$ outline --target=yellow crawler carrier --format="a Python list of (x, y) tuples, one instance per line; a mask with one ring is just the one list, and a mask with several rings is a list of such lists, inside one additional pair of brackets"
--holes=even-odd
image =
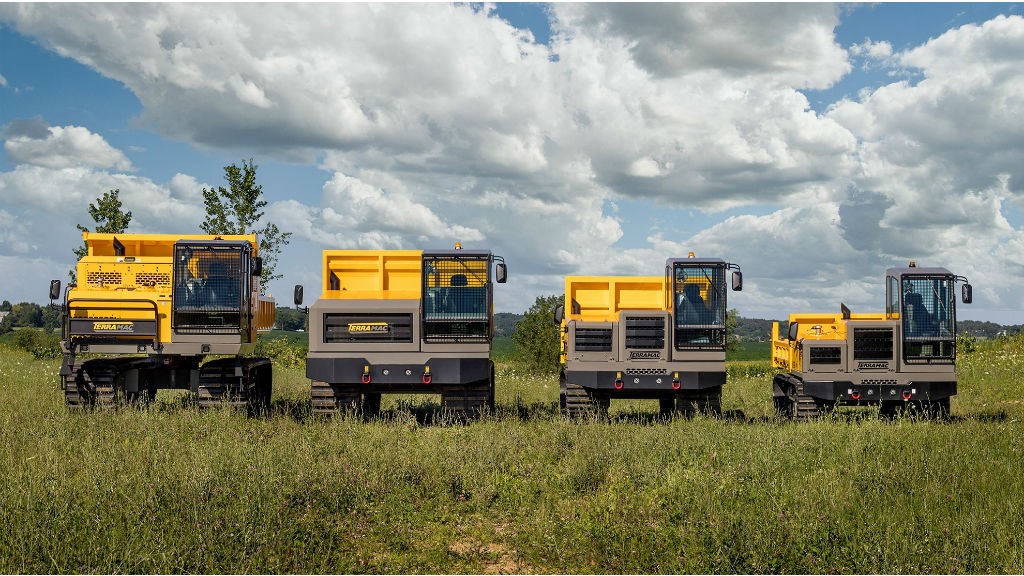
[(659, 398), (661, 413), (679, 412), (691, 415), (693, 411), (720, 412), (722, 386), (725, 382), (726, 312), (726, 270), (733, 270), (732, 290), (742, 289), (742, 276), (738, 266), (719, 259), (697, 259), (691, 253), (689, 258), (667, 260), (664, 276), (619, 277), (611, 276), (568, 276), (565, 281), (565, 303), (556, 310), (555, 320), (562, 328), (560, 403), (563, 413), (573, 416), (594, 411), (606, 411), (612, 398)]
[[(64, 358), (60, 375), (68, 407), (113, 406), (121, 401), (151, 401), (159, 388), (189, 389), (197, 394), (201, 407), (226, 401), (258, 410), (267, 407), (271, 392), (271, 367), (268, 359), (242, 357), (254, 350), (258, 333), (272, 328), (275, 308), (273, 299), (260, 297), (261, 262), (255, 235), (225, 236), (145, 234), (106, 234), (83, 232), (88, 254), (77, 263), (77, 285), (69, 285), (64, 295), (62, 339)], [(60, 297), (60, 280), (53, 280), (50, 289), (51, 301)], [(78, 364), (75, 358), (82, 353), (103, 355)], [(229, 356), (201, 364), (206, 355)]]
[[(506, 269), (503, 259), (486, 251), (462, 250), (458, 243), (455, 250), (439, 251), (397, 250), (325, 250), (323, 256), (321, 296), (309, 309), (309, 353), (307, 359), (307, 375), (311, 380), (312, 409), (316, 413), (332, 413), (358, 406), (367, 414), (379, 412), (382, 393), (440, 394), (444, 409), (465, 414), (494, 409), (494, 368), (490, 356), (493, 327), (492, 268), (495, 282), (505, 283)], [(302, 286), (295, 286), (295, 305), (302, 304)]]
[(886, 307), (883, 313), (853, 313), (843, 304), (839, 314), (790, 314), (787, 335), (780, 335), (778, 323), (773, 324), (772, 355), (773, 366), (788, 371), (774, 376), (773, 393), (776, 410), (786, 416), (803, 419), (817, 416), (839, 404), (858, 406), (879, 406), (885, 415), (908, 409), (927, 415), (938, 416), (950, 413), (950, 399), (958, 390), (955, 370), (956, 322), (955, 282), (962, 281), (962, 302), (971, 303), (972, 289), (966, 278), (954, 275), (944, 268), (919, 268), (911, 261), (909, 268), (888, 268), (886, 276)]

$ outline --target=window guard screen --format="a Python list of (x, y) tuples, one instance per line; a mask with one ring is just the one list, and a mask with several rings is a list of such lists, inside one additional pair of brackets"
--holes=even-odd
[(902, 282), (902, 298), (901, 319), (904, 343), (904, 360), (909, 363), (949, 363), (955, 358), (955, 307), (953, 277), (903, 277)]
[(489, 257), (437, 256), (423, 256), (423, 338), (429, 342), (488, 342), (490, 337), (491, 288), (489, 274)]
[(237, 246), (223, 246), (186, 244), (175, 246), (174, 284), (173, 289), (174, 306), (172, 328), (181, 333), (237, 333), (247, 329), (247, 314), (243, 313), (247, 309), (248, 291), (248, 254)]
[(725, 270), (724, 266), (706, 265), (677, 265), (673, 272), (674, 319), (675, 329), (675, 347), (680, 350), (689, 349), (724, 348), (726, 341), (725, 327), (726, 305)]

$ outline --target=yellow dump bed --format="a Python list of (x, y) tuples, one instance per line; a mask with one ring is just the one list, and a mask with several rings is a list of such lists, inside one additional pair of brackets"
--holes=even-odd
[(405, 299), (420, 299), (421, 292), (422, 250), (324, 250), (323, 255), (323, 299), (371, 299), (382, 300)]
[(668, 302), (665, 290), (665, 278), (660, 276), (639, 276), (633, 277), (611, 276), (567, 276), (565, 280), (565, 303), (566, 319), (589, 322), (618, 322), (620, 310), (666, 310)]
[(854, 313), (847, 319), (840, 313), (794, 313), (789, 315), (789, 325), (797, 324), (795, 338), (791, 341), (788, 334), (779, 334), (779, 322), (773, 322), (772, 335), (772, 361), (774, 367), (792, 370), (800, 369), (802, 360), (802, 352), (798, 345), (802, 340), (846, 340), (847, 336), (848, 324), (859, 321), (882, 321), (887, 319), (885, 313)]

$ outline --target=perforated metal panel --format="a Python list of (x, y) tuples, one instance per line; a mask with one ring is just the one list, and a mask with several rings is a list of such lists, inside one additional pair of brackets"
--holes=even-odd
[(135, 276), (135, 282), (136, 286), (161, 287), (169, 287), (171, 284), (171, 278), (170, 274), (162, 273), (138, 272)]
[(489, 254), (473, 255), (425, 255), (423, 259), (423, 339), (429, 342), (485, 342), (490, 340), (490, 315), (491, 287), (489, 275), (490, 259)]
[(122, 274), (119, 272), (88, 272), (86, 278), (86, 283), (91, 286), (99, 287), (108, 286), (117, 286), (122, 284)]

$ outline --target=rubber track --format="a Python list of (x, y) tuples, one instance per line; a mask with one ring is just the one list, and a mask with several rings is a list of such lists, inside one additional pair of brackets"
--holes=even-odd
[(475, 383), (463, 386), (449, 386), (442, 389), (441, 396), (442, 410), (453, 413), (458, 416), (476, 417), (486, 412), (493, 411), (494, 407), (493, 400), (493, 385), (491, 380), (483, 380)]
[(117, 381), (119, 374), (132, 364), (138, 362), (138, 358), (99, 358), (86, 361), (76, 369), (71, 377), (65, 379), (64, 390), (66, 404), (71, 411), (80, 411), (94, 408), (107, 409), (114, 409), (123, 399), (123, 392), (118, 389)]
[(65, 399), (69, 408), (73, 410), (79, 410), (91, 408), (103, 408), (108, 409), (116, 407), (115, 385), (121, 362), (116, 359), (94, 359), (87, 361), (80, 366), (66, 384), (65, 391)]
[(571, 418), (590, 417), (607, 413), (610, 403), (610, 398), (604, 397), (581, 386), (563, 381), (560, 386), (560, 405), (563, 415)]
[(239, 358), (223, 358), (207, 362), (200, 367), (198, 391), (198, 404), (201, 409), (229, 406), (233, 408), (245, 408), (254, 413), (268, 406), (271, 392), (270, 360), (263, 358), (241, 358), (241, 376), (237, 376), (236, 369)]
[(312, 381), (311, 397), (312, 401), (312, 413), (317, 414), (337, 414), (341, 412), (353, 412), (359, 408), (361, 396), (358, 384), (351, 384), (329, 383), (318, 381)]
[[(803, 381), (795, 378), (787, 378), (783, 380), (788, 383), (787, 389), (788, 399), (785, 406), (788, 410), (787, 416), (796, 420), (809, 420), (818, 418), (824, 414), (831, 408), (831, 404), (818, 400), (811, 396), (804, 394), (804, 385)], [(791, 394), (788, 389), (792, 389)]]
[(722, 387), (717, 387), (702, 390), (679, 392), (676, 397), (676, 412), (684, 416), (691, 417), (697, 413), (708, 415), (721, 415), (721, 403)]

